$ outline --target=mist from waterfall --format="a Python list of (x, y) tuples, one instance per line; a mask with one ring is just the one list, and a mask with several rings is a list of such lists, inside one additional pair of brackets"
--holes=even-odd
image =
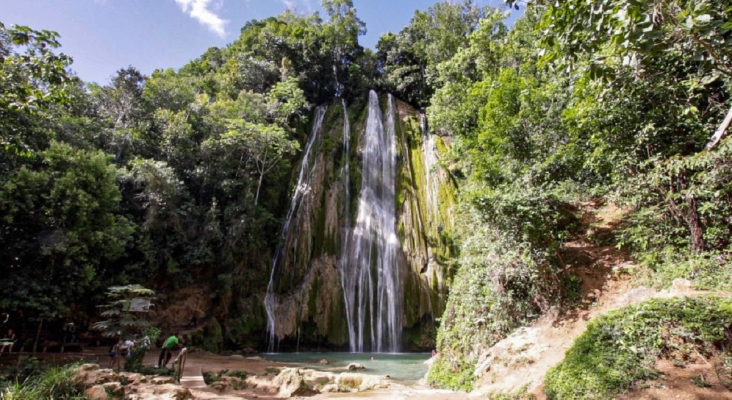
[(352, 231), (347, 252), (341, 263), (341, 274), (346, 308), (350, 348), (352, 352), (374, 351), (379, 352), (398, 352), (400, 346), (403, 309), (397, 256), (400, 246), (396, 231), (395, 202), (396, 152), (394, 110), (393, 99), (389, 94), (386, 124), (384, 123), (377, 93), (370, 91), (369, 97), (368, 115), (362, 153), (362, 178), (356, 223)]
[(270, 277), (264, 302), (267, 315), (267, 331), (269, 335), (268, 352), (275, 352), (276, 320), (275, 312), (277, 300), (277, 294), (275, 290), (275, 279), (278, 266), (280, 261), (286, 252), (291, 238), (297, 242), (300, 234), (300, 229), (291, 229), (292, 217), (298, 213), (304, 196), (309, 193), (312, 185), (312, 177), (316, 164), (316, 157), (311, 150), (321, 129), (326, 111), (326, 107), (321, 106), (316, 108), (316, 114), (310, 137), (305, 148), (298, 177), (297, 185), (292, 196), (290, 206), (280, 233), (280, 240), (274, 255)]

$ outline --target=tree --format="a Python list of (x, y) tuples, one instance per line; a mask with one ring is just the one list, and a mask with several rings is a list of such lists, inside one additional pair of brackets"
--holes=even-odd
[(93, 326), (94, 329), (101, 331), (103, 336), (113, 338), (120, 338), (148, 328), (150, 324), (145, 318), (140, 317), (147, 312), (155, 293), (154, 291), (137, 284), (122, 286), (115, 286), (109, 287), (106, 294), (109, 303), (98, 306), (103, 309), (101, 316), (108, 319), (96, 322)]
[[(150, 330), (151, 325), (145, 318), (140, 317), (148, 312), (155, 292), (140, 285), (134, 284), (123, 286), (113, 286), (108, 288), (107, 297), (109, 303), (97, 307), (103, 308), (101, 316), (107, 318), (94, 324), (93, 329), (101, 331), (103, 336), (114, 338), (120, 343), (124, 337)], [(129, 356), (136, 361), (125, 363), (125, 369), (131, 371), (133, 366), (138, 368), (147, 349), (155, 338), (146, 337), (147, 343), (142, 343), (131, 350), (138, 350)], [(151, 329), (154, 333), (159, 334), (159, 330)], [(121, 364), (117, 363), (118, 370)], [(119, 347), (114, 351), (120, 351)]]
[[(650, 66), (657, 57), (677, 56), (695, 59), (699, 72), (691, 78), (708, 84), (718, 79), (721, 74), (732, 79), (732, 51), (730, 45), (732, 38), (732, 8), (728, 1), (701, 0), (654, 0), (642, 1), (606, 0), (595, 2), (588, 2), (581, 0), (562, 0), (558, 1), (539, 0), (531, 2), (546, 9), (540, 28), (544, 34), (545, 61), (559, 60), (572, 63), (581, 54), (589, 54), (592, 58), (592, 73), (601, 76), (611, 74), (620, 66)], [(732, 116), (732, 107), (728, 107), (727, 115), (707, 143), (706, 149), (713, 149), (728, 129)], [(510, 5), (515, 5), (517, 0), (505, 0)]]
[(14, 26), (8, 29), (0, 21), (0, 176), (5, 176), (36, 156), (47, 147), (51, 136), (49, 132), (41, 129), (36, 129), (42, 118), (38, 115), (45, 109), (53, 105), (64, 104), (68, 98), (67, 88), (73, 80), (66, 70), (73, 60), (62, 53), (57, 55), (54, 50), (60, 47), (57, 32), (44, 30), (37, 31), (24, 26)]
[(386, 74), (387, 84), (396, 89), (399, 96), (422, 109), (430, 104), (430, 100), (435, 90), (441, 86), (438, 70), (438, 65), (449, 60), (462, 48), (468, 45), (468, 39), (479, 23), (492, 9), (488, 7), (478, 7), (469, 0), (458, 2), (440, 1), (425, 11), (416, 11), (408, 26), (396, 35), (389, 33), (382, 36), (377, 46), (380, 63)]
[(127, 219), (117, 213), (121, 196), (116, 182), (117, 171), (108, 156), (98, 151), (89, 152), (75, 149), (63, 143), (52, 142), (50, 148), (41, 154), (43, 163), (36, 169), (24, 167), (8, 177), (0, 188), (0, 253), (6, 261), (1, 268), (4, 283), (0, 289), (3, 307), (24, 311), (29, 316), (54, 317), (62, 315), (70, 304), (83, 298), (100, 287), (125, 275), (112, 267), (112, 263), (124, 254), (136, 226)]

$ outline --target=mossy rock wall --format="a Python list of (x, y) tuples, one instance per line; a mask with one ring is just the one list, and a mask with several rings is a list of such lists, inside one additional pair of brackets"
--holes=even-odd
[[(368, 109), (366, 102), (347, 109), (351, 135), (349, 155), (344, 152), (344, 113), (340, 100), (334, 100), (328, 107), (319, 137), (312, 150), (316, 158), (311, 185), (291, 223), (298, 232), (286, 238), (284, 258), (279, 264), (283, 266), (276, 274), (275, 332), (279, 350), (313, 347), (346, 348), (348, 344), (348, 328), (340, 279), (338, 262), (345, 239), (345, 225), (352, 227), (355, 222), (361, 172), (359, 146), (365, 131)], [(444, 170), (433, 162), (446, 147), (437, 137), (430, 143), (441, 142), (430, 149), (434, 154), (425, 154), (428, 135), (422, 128), (421, 115), (405, 103), (394, 99), (398, 157), (397, 202), (397, 226), (403, 254), (398, 258), (402, 272), (404, 315), (404, 350), (412, 350), (434, 348), (435, 319), (444, 312), (448, 285), (452, 276), (451, 260), (454, 251), (448, 239), (453, 231), (449, 213), (454, 205), (455, 189)], [(350, 166), (350, 199), (347, 199), (342, 177), (347, 155)], [(382, 95), (382, 106), (387, 107), (386, 95)], [(298, 178), (295, 170), (293, 182)], [(428, 182), (428, 177), (437, 183)]]
[[(434, 319), (442, 315), (447, 299), (448, 287), (453, 275), (454, 267), (452, 260), (455, 250), (450, 239), (452, 232), (451, 212), (456, 203), (454, 185), (445, 169), (439, 163), (440, 155), (448, 149), (442, 139), (429, 133), (425, 117), (405, 103), (395, 100), (396, 114), (397, 149), (399, 156), (399, 171), (397, 193), (398, 230), (409, 273), (404, 287), (405, 321), (408, 328), (424, 324), (423, 330), (434, 330)], [(419, 348), (426, 343), (420, 339), (421, 345), (409, 340), (407, 344)], [(428, 314), (432, 319), (424, 319)], [(406, 335), (407, 339), (415, 335)], [(414, 332), (414, 328), (407, 331)]]

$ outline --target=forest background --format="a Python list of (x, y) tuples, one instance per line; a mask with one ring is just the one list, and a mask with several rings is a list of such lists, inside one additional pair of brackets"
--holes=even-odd
[(350, 104), (362, 104), (369, 89), (391, 93), (427, 114), (431, 130), (453, 143), (440, 161), (460, 187), (455, 239), (460, 252), (447, 311), (441, 319), (438, 348), (450, 351), (435, 368), (441, 384), (461, 387), (476, 362), (473, 347), (486, 346), (572, 297), (574, 284), (557, 251), (572, 229), (571, 204), (604, 197), (629, 210), (616, 244), (632, 251), (650, 284), (665, 286), (677, 277), (692, 278), (698, 288), (730, 289), (731, 142), (723, 138), (729, 123), (732, 40), (729, 1), (677, 0), (530, 1), (523, 16), (508, 30), (502, 11), (465, 2), (439, 2), (424, 11), (416, 11), (409, 25), (397, 33), (383, 34), (374, 51), (358, 45), (365, 28), (350, 0), (324, 0), (326, 16), (285, 14), (245, 24), (239, 38), (224, 48), (213, 48), (178, 70), (157, 70), (148, 78), (132, 67), (121, 69), (108, 85), (86, 84), (69, 72), (71, 58), (60, 52), (57, 33), (4, 25), (0, 31), (0, 224), (0, 309), (11, 310), (28, 322), (95, 317), (109, 286), (141, 283), (163, 296), (202, 281), (210, 286), (211, 308), (205, 312), (219, 331), (212, 348), (263, 346), (265, 322), (262, 302), (274, 248), (289, 199), (292, 172), (305, 139), (312, 107), (340, 96)]

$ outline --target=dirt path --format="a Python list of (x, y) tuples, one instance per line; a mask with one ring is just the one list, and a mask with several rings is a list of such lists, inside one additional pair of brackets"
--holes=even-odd
[[(543, 391), (543, 378), (548, 370), (562, 361), (566, 352), (577, 337), (585, 331), (588, 321), (602, 313), (651, 299), (701, 295), (712, 293), (693, 291), (691, 282), (681, 279), (676, 280), (672, 288), (663, 292), (643, 287), (633, 288), (630, 274), (638, 268), (628, 254), (610, 245), (603, 245), (623, 215), (623, 211), (611, 204), (585, 203), (582, 207), (581, 233), (572, 241), (565, 243), (562, 254), (567, 270), (579, 277), (582, 284), (579, 307), (569, 312), (544, 316), (531, 326), (519, 329), (484, 353), (475, 373), (477, 380), (474, 391), (470, 393), (470, 397), (485, 397), (491, 394), (503, 394), (514, 393), (523, 387), (539, 400), (547, 398)], [(732, 399), (729, 391), (721, 385), (701, 389), (690, 380), (690, 376), (712, 376), (711, 365), (706, 359), (700, 366), (688, 365), (686, 370), (659, 364), (659, 370), (665, 378), (654, 386), (637, 390), (627, 399), (669, 399), (673, 398), (701, 400), (710, 399)], [(730, 293), (715, 293), (726, 297)]]

